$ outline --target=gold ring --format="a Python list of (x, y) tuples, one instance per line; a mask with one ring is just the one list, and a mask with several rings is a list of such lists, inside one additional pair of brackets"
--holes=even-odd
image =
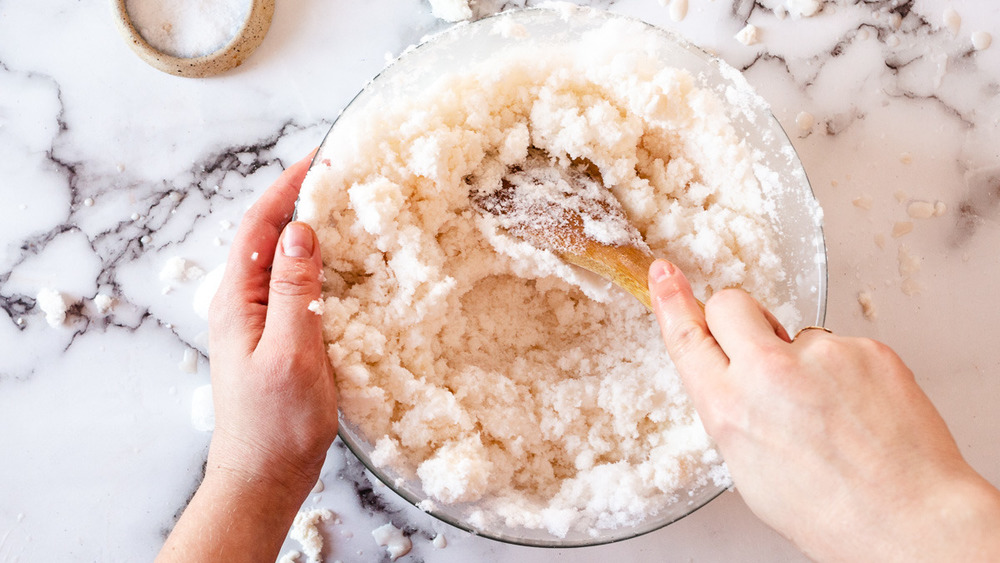
[(792, 339), (792, 341), (796, 340), (801, 334), (807, 331), (812, 330), (819, 330), (825, 332), (829, 334), (835, 334), (830, 329), (820, 326), (806, 326), (798, 331)]

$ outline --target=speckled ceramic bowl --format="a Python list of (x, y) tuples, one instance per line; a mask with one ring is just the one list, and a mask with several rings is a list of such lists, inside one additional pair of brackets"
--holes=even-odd
[[(825, 246), (821, 226), (822, 214), (795, 151), (765, 102), (756, 95), (739, 72), (672, 33), (650, 26), (662, 40), (656, 56), (667, 65), (689, 70), (701, 86), (718, 92), (724, 101), (738, 95), (740, 108), (733, 107), (730, 116), (738, 134), (745, 138), (758, 157), (759, 178), (776, 212), (772, 218), (786, 269), (793, 273), (783, 290), (787, 301), (795, 304), (803, 325), (822, 325), (825, 318), (827, 278)], [(351, 142), (340, 132), (351, 127), (340, 124), (376, 100), (417, 94), (444, 71), (456, 72), (487, 59), (515, 42), (536, 42), (540, 54), (546, 45), (572, 39), (620, 16), (597, 10), (568, 7), (562, 10), (534, 9), (507, 12), (469, 24), (461, 24), (431, 38), (400, 56), (357, 95), (330, 131), (319, 152), (318, 159), (335, 155), (338, 142)], [(497, 526), (483, 528), (471, 524), (469, 514), (476, 506), (435, 503), (426, 511), (444, 521), (475, 534), (510, 543), (546, 547), (575, 547), (615, 542), (645, 534), (683, 518), (718, 496), (725, 488), (711, 483), (682, 490), (676, 501), (661, 507), (659, 511), (636, 526), (582, 532), (571, 531), (566, 537), (556, 537), (544, 530)], [(371, 463), (372, 445), (353, 423), (341, 416), (340, 437), (374, 475), (401, 496), (416, 506), (428, 498), (418, 482)], [(522, 26), (528, 38), (513, 38), (494, 32), (498, 24)]]
[(163, 72), (178, 76), (194, 78), (204, 78), (225, 72), (242, 64), (262, 42), (269, 29), (275, 6), (274, 0), (253, 0), (247, 18), (232, 39), (213, 52), (203, 56), (187, 58), (173, 56), (157, 49), (144, 39), (133, 23), (126, 6), (126, 0), (113, 0), (112, 7), (116, 27), (129, 46), (144, 62)]

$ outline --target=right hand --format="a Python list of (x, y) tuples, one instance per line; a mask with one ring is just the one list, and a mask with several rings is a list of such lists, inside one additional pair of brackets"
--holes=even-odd
[(1000, 493), (966, 464), (943, 420), (899, 357), (885, 345), (867, 339), (839, 337), (819, 330), (809, 330), (792, 340), (772, 315), (742, 290), (726, 290), (713, 295), (702, 312), (685, 277), (671, 264), (660, 259), (651, 266), (649, 280), (652, 299), (665, 344), (708, 433), (714, 438), (747, 505), (764, 521), (798, 545), (810, 557), (825, 560), (955, 560), (1000, 560)]

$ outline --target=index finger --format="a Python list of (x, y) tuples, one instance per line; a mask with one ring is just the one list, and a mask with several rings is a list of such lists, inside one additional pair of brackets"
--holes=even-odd
[(750, 295), (741, 289), (727, 289), (715, 294), (706, 305), (706, 315), (710, 329), (716, 340), (728, 357), (737, 362), (744, 358), (757, 356), (762, 349), (788, 343), (792, 341), (781, 324), (772, 314)]
[(670, 355), (688, 392), (698, 407), (722, 382), (722, 377), (729, 365), (729, 359), (714, 338), (707, 325), (704, 313), (693, 294), (688, 279), (672, 264), (664, 260), (656, 260), (649, 269), (649, 285), (652, 304), (661, 328), (661, 333)]

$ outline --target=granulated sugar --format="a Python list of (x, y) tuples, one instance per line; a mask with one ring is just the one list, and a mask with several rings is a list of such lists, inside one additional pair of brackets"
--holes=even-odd
[(234, 37), (247, 18), (252, 0), (127, 0), (126, 7), (130, 19), (143, 38), (153, 47), (169, 55), (185, 58), (200, 57), (218, 50)]
[(609, 25), (573, 42), (546, 46), (544, 58), (534, 48), (510, 49), (460, 75), (444, 75), (418, 96), (374, 99), (362, 114), (345, 114), (304, 183), (297, 213), (317, 230), (325, 262), (323, 329), (338, 382), (343, 418), (374, 446), (370, 461), (416, 483), (438, 504), (471, 503), (470, 523), (483, 528), (498, 524), (546, 530), (555, 536), (633, 525), (683, 498), (698, 484), (728, 485), (728, 472), (682, 388), (653, 317), (633, 296), (508, 234), (495, 218), (473, 211), (469, 193), (495, 191), (510, 168), (523, 166), (531, 149), (544, 151), (563, 167), (582, 159), (592, 164), (654, 253), (672, 260), (688, 275), (701, 298), (727, 287), (743, 287), (771, 309), (781, 306), (777, 288), (786, 278), (750, 150), (732, 128), (720, 96), (699, 86), (688, 72), (664, 66), (643, 44), (657, 39), (642, 26)]

